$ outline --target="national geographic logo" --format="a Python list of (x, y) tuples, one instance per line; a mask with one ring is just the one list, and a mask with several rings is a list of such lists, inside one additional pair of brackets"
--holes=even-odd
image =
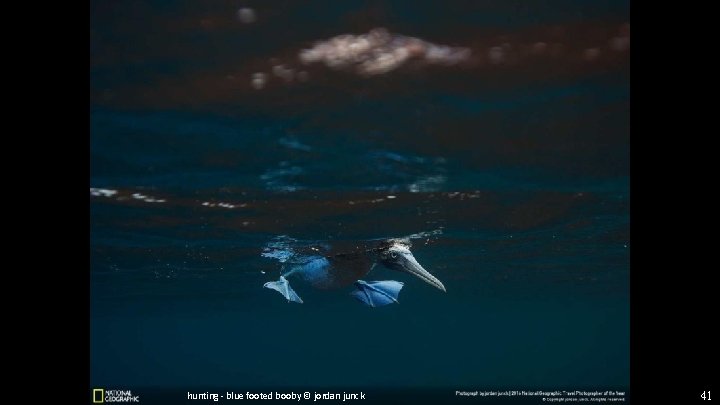
[(138, 395), (133, 395), (131, 390), (108, 390), (101, 388), (96, 388), (92, 390), (92, 402), (97, 404), (102, 403), (111, 403), (115, 402), (117, 403), (132, 402), (136, 403), (140, 402)]

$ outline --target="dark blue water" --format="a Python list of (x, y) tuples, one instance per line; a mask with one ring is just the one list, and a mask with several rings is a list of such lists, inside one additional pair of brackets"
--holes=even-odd
[[(410, 2), (341, 2), (246, 4), (257, 9), (258, 22), (246, 26), (236, 20), (237, 4), (230, 2), (124, 2), (94, 1), (91, 19), (91, 385), (98, 387), (228, 387), (417, 387), (496, 389), (601, 387), (629, 388), (629, 99), (628, 52), (613, 51), (606, 44), (627, 20), (627, 4), (526, 3), (456, 2), (451, 6)], [(493, 40), (516, 49), (540, 41), (562, 43), (563, 54), (551, 60), (520, 59), (516, 64), (403, 68), (369, 79), (317, 68), (304, 85), (276, 83), (258, 91), (249, 87), (250, 74), (278, 63), (291, 64), (295, 52), (318, 40), (348, 32), (361, 33), (381, 24), (398, 33), (472, 48), (473, 55), (484, 54)], [(446, 294), (408, 275), (377, 267), (368, 278), (404, 281), (399, 304), (369, 309), (350, 297), (351, 288), (320, 291), (298, 281), (292, 284), (305, 303), (289, 303), (262, 285), (279, 277), (280, 263), (260, 255), (266, 246), (280, 236), (304, 244), (350, 245), (373, 239), (425, 233), (412, 241), (415, 258), (446, 285)], [(599, 57), (583, 59), (587, 49), (600, 49)]]

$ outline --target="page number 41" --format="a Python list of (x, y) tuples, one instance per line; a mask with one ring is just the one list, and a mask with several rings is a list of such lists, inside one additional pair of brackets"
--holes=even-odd
[(704, 400), (711, 400), (710, 391), (703, 391), (702, 395), (701, 393), (701, 398)]

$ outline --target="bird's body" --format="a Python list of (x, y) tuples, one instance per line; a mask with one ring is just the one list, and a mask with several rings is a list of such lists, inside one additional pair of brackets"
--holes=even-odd
[(387, 239), (368, 243), (358, 243), (351, 246), (329, 246), (296, 248), (285, 245), (275, 245), (270, 249), (266, 249), (264, 256), (278, 259), (283, 263), (280, 280), (266, 283), (265, 287), (280, 291), (289, 301), (303, 302), (290, 286), (288, 279), (296, 278), (304, 280), (314, 287), (321, 289), (342, 288), (354, 283), (357, 290), (352, 294), (358, 299), (370, 306), (384, 305), (397, 301), (397, 295), (403, 284), (394, 281), (366, 282), (362, 280), (378, 263), (390, 269), (410, 273), (437, 288), (445, 291), (444, 285), (421, 266), (415, 259), (411, 252), (409, 239)]

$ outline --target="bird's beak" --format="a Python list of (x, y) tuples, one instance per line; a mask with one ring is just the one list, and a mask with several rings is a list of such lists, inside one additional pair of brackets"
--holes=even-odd
[(402, 267), (401, 265), (403, 271), (414, 275), (429, 284), (445, 292), (446, 292), (446, 288), (444, 287), (443, 283), (422, 267), (417, 261), (412, 254), (404, 254), (403, 257), (406, 260), (402, 260)]

